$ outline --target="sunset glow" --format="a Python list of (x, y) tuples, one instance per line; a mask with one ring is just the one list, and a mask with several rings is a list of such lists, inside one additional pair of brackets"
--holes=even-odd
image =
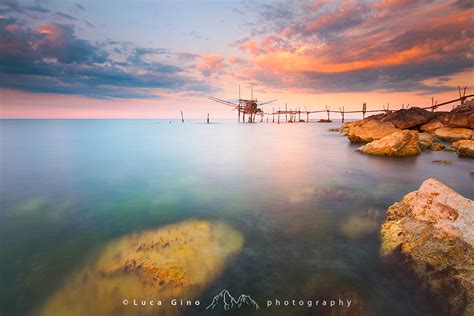
[(206, 98), (211, 95), (230, 100), (238, 98), (238, 86), (242, 85), (242, 94), (248, 94), (252, 86), (258, 100), (279, 99), (272, 107), (284, 106), (320, 109), (326, 104), (358, 110), (363, 102), (367, 102), (369, 110), (390, 102), (392, 108), (400, 108), (402, 104), (429, 106), (433, 97), (440, 102), (457, 97), (457, 85), (466, 86), (472, 92), (474, 72), (473, 67), (474, 10), (470, 1), (300, 1), (288, 3), (284, 1), (230, 1), (209, 3), (164, 1), (159, 3), (119, 1), (112, 7), (93, 1), (85, 1), (80, 4), (70, 1), (50, 1), (43, 3), (24, 1), (3, 1), (0, 8), (0, 117), (6, 118), (177, 118), (182, 109), (188, 118), (203, 118), (208, 113), (217, 118), (234, 118), (234, 114), (226, 107), (213, 103)]

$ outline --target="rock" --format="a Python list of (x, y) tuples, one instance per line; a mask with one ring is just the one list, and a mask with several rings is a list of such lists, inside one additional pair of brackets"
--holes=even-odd
[(442, 151), (447, 147), (444, 144), (436, 142), (433, 142), (431, 146), (430, 147), (431, 150), (436, 151)]
[(425, 150), (430, 148), (435, 138), (434, 135), (427, 133), (419, 133), (418, 135), (419, 137), (418, 144), (421, 150)]
[(467, 139), (471, 139), (473, 135), (473, 130), (465, 128), (464, 128), (443, 127), (438, 129), (435, 131), (435, 136), (442, 140), (451, 142), (459, 140)]
[(348, 135), (348, 133), (351, 127), (355, 126), (356, 124), (360, 124), (361, 121), (354, 121), (350, 122), (347, 122), (342, 124), (340, 128), (340, 130), (341, 134), (346, 135)]
[(465, 140), (463, 141), (457, 141), (460, 142), (464, 142), (457, 145), (457, 151), (459, 155), (460, 156), (465, 157), (474, 158), (474, 140)]
[(457, 150), (461, 145), (465, 145), (467, 144), (474, 143), (474, 140), (459, 140), (454, 142), (453, 142), (451, 146)]
[(458, 105), (456, 108), (449, 112), (436, 112), (435, 114), (437, 119), (442, 123), (447, 126), (452, 127), (457, 127), (474, 129), (474, 109), (473, 100), (468, 100), (462, 105)]
[(450, 160), (434, 160), (431, 162), (435, 163), (446, 164), (452, 164), (452, 161)]
[(391, 122), (396, 128), (403, 129), (407, 129), (415, 127), (426, 123), (435, 117), (435, 113), (417, 107), (413, 107), (408, 109), (403, 109), (384, 115), (380, 120), (383, 122)]
[(433, 134), (435, 131), (435, 130), (444, 126), (440, 121), (436, 119), (433, 119), (428, 122), (420, 126), (420, 131)]
[(393, 133), (378, 140), (369, 143), (359, 148), (358, 150), (364, 153), (373, 155), (402, 156), (407, 156), (416, 155), (420, 153), (420, 149), (418, 145), (418, 132), (408, 130), (404, 130)]
[[(101, 253), (86, 260), (84, 267), (76, 272), (46, 303), (39, 314), (44, 315), (146, 315), (175, 315), (177, 310), (168, 302), (174, 298), (197, 299), (208, 286), (219, 277), (225, 266), (227, 259), (240, 251), (243, 245), (243, 237), (241, 233), (222, 223), (199, 220), (191, 220), (157, 229), (127, 235), (111, 242), (102, 249)], [(142, 300), (149, 301), (163, 300), (163, 306), (150, 305), (140, 306), (138, 313), (137, 306), (133, 306), (133, 299), (137, 299), (138, 305)], [(130, 300), (127, 306), (122, 303), (124, 299)]]
[(381, 253), (384, 258), (389, 259), (412, 271), (422, 282), (425, 288), (429, 290), (441, 304), (444, 309), (442, 314), (451, 315), (474, 315), (474, 201), (465, 198), (435, 179), (427, 179), (418, 190), (407, 194), (403, 199), (389, 207), (386, 219), (381, 229)]
[(469, 100), (467, 103), (462, 105), (458, 105), (455, 109), (450, 112), (450, 116), (448, 117), (449, 121), (448, 122), (448, 126), (455, 127), (473, 128), (474, 120), (474, 106), (470, 104)]
[(348, 133), (348, 137), (351, 142), (369, 142), (380, 139), (395, 132), (400, 131), (399, 129), (395, 128), (393, 124), (388, 122), (381, 122), (377, 120), (369, 119), (364, 119), (366, 120), (359, 121), (349, 127)]

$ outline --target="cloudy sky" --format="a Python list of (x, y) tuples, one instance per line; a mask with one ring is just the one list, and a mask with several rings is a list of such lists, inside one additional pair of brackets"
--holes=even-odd
[(431, 96), (440, 101), (457, 98), (457, 85), (468, 86), (468, 93), (474, 93), (474, 8), (471, 0), (434, 1), (426, 0), (344, 1), (172, 0), (168, 1), (122, 0), (54, 0), (32, 1), (0, 0), (0, 116), (6, 118), (18, 117), (39, 118), (177, 118), (181, 109), (188, 118), (204, 118), (208, 112), (219, 118), (236, 116), (226, 107), (206, 99), (211, 95), (230, 100), (238, 98), (238, 85), (242, 85), (242, 97), (250, 96), (250, 86), (259, 100), (278, 99), (275, 103), (267, 106), (266, 110), (281, 106), (320, 109), (326, 105), (358, 110), (365, 101), (370, 109), (390, 103), (391, 108), (398, 108), (403, 104), (427, 106), (431, 104)]

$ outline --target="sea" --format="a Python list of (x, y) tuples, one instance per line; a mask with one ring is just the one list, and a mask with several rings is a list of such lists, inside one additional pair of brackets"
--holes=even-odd
[[(357, 152), (358, 144), (351, 144), (347, 138), (328, 129), (338, 127), (342, 123), (238, 123), (234, 120), (217, 120), (207, 124), (201, 120), (149, 120), (0, 120), (0, 315), (35, 315), (50, 298), (104, 246), (122, 236), (194, 219), (229, 225), (243, 236), (243, 245), (239, 252), (226, 260), (225, 265), (207, 285), (198, 298), (205, 303), (222, 290), (251, 296), (261, 307), (259, 311), (246, 310), (245, 315), (352, 315), (350, 308), (343, 313), (313, 306), (316, 300), (351, 297), (366, 315), (435, 315), (439, 311), (414, 278), (380, 258), (380, 227), (384, 220), (387, 208), (408, 193), (417, 189), (425, 179), (435, 178), (467, 198), (474, 199), (474, 160), (459, 158), (456, 153), (427, 151), (416, 157), (396, 158), (369, 156)], [(267, 307), (268, 300), (304, 300), (304, 306)], [(195, 315), (199, 306), (177, 308), (176, 314)], [(451, 160), (451, 164), (432, 163), (435, 160)]]

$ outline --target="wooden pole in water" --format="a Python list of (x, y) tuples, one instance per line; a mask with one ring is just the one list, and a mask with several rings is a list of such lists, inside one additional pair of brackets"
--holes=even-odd
[(275, 121), (274, 110), (274, 106), (272, 109), (272, 123), (276, 122)]
[(285, 102), (285, 119), (287, 123), (288, 121), (287, 106), (287, 105)]
[(307, 110), (306, 115), (307, 119), (306, 122), (309, 122), (309, 113)]
[(300, 122), (301, 118), (300, 120), (300, 116), (301, 112), (299, 107), (298, 109), (298, 118), (299, 118), (298, 122)]
[(344, 105), (341, 110), (341, 107), (339, 107), (341, 115), (342, 115), (342, 123), (344, 123)]
[(209, 124), (209, 112), (207, 115), (207, 124)]
[(366, 103), (365, 101), (363, 104), (362, 110), (363, 114), (363, 120), (365, 118), (366, 110), (366, 106), (367, 108)]
[(278, 115), (278, 124), (280, 124), (280, 108), (279, 106)]
[(184, 123), (183, 111), (181, 111), (182, 124), (183, 123)]

